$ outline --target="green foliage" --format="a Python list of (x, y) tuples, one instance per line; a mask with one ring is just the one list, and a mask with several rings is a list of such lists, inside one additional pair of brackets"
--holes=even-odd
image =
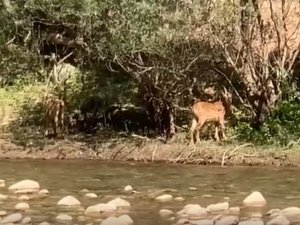
[(252, 128), (249, 123), (240, 122), (235, 131), (238, 136), (238, 139), (241, 140), (251, 141), (257, 144), (263, 145), (267, 145), (286, 146), (293, 142), (298, 142), (300, 135), (300, 105), (298, 101), (289, 102), (285, 100), (273, 113), (272, 117), (268, 118), (268, 120), (257, 130)]

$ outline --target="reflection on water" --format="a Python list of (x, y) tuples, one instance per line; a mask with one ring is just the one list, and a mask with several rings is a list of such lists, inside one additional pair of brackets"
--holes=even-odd
[[(300, 186), (297, 180), (299, 169), (295, 168), (282, 169), (268, 168), (252, 168), (233, 167), (229, 168), (156, 164), (125, 163), (88, 161), (25, 161), (0, 161), (0, 179), (5, 179), (7, 186), (23, 179), (32, 179), (38, 181), (42, 188), (47, 188), (50, 192), (50, 196), (46, 199), (29, 201), (31, 208), (29, 214), (33, 216), (33, 221), (54, 221), (55, 217), (61, 210), (55, 205), (59, 199), (70, 194), (75, 196), (81, 201), (84, 208), (90, 205), (109, 201), (118, 196), (126, 198), (132, 204), (129, 214), (137, 224), (151, 225), (158, 224), (172, 224), (160, 220), (158, 214), (159, 209), (164, 208), (179, 211), (185, 204), (196, 203), (204, 207), (209, 204), (223, 202), (225, 197), (229, 197), (230, 206), (241, 206), (242, 200), (253, 191), (260, 191), (268, 201), (268, 206), (266, 210), (272, 208), (280, 208), (290, 206), (300, 206)], [(168, 189), (175, 197), (180, 196), (186, 198), (184, 202), (157, 203), (150, 197), (164, 189)], [(123, 196), (122, 190), (128, 184), (132, 185), (140, 193), (135, 196)], [(96, 199), (85, 199), (80, 191), (85, 188), (101, 196)], [(1, 209), (10, 212), (18, 200), (14, 199), (0, 204)], [(0, 193), (6, 193), (6, 189), (0, 189)], [(70, 214), (79, 215), (77, 211)], [(212, 197), (206, 197), (202, 195), (212, 195)], [(79, 224), (87, 224), (80, 222), (75, 222)]]

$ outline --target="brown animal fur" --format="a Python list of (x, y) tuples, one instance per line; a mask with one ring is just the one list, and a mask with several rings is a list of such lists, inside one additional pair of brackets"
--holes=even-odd
[(230, 109), (231, 99), (231, 94), (227, 92), (227, 91), (224, 87), (224, 92), (222, 92), (222, 96), (221, 100), (213, 103), (205, 102), (204, 101), (196, 102), (192, 107), (193, 118), (191, 127), (189, 132), (190, 134), (190, 144), (194, 146), (194, 133), (196, 130), (196, 142), (200, 142), (200, 137), (199, 137), (201, 129), (206, 122), (213, 122), (215, 125), (215, 138), (218, 142), (220, 140), (219, 133), (219, 128), (221, 132), (223, 139), (226, 140), (227, 138), (224, 131), (225, 129), (225, 117), (226, 113), (228, 113)]
[(56, 137), (57, 135), (58, 128), (60, 128), (60, 132), (62, 133), (64, 129), (64, 109), (65, 105), (63, 100), (60, 99), (53, 95), (49, 94), (44, 99), (43, 104), (44, 102), (45, 112), (45, 136), (49, 136), (49, 127), (51, 126), (53, 130), (53, 136)]

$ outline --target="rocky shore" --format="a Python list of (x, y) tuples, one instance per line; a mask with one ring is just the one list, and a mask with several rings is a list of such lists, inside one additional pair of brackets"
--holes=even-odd
[[(138, 193), (134, 188), (129, 185), (124, 188), (120, 196), (107, 201), (86, 189), (81, 190), (78, 194), (84, 199), (94, 199), (99, 203), (90, 205), (84, 206), (76, 196), (69, 195), (65, 196), (61, 196), (60, 200), (56, 202), (57, 212), (49, 221), (36, 222), (30, 208), (45, 198), (51, 198), (51, 194), (46, 188), (41, 188), (39, 182), (32, 180), (24, 180), (14, 183), (7, 187), (5, 180), (0, 180), (0, 223), (8, 225), (19, 224), (37, 224), (41, 225), (56, 224), (79, 224), (90, 225), (94, 224), (107, 225), (131, 225), (136, 224), (132, 215), (132, 205), (130, 202)], [(200, 204), (190, 204), (186, 202), (185, 206), (180, 210), (175, 212), (170, 209), (164, 207), (165, 203), (175, 203), (187, 201), (183, 197), (169, 194), (152, 195), (151, 200), (160, 203), (161, 208), (157, 213), (161, 219), (165, 224), (180, 225), (281, 225), (298, 224), (300, 221), (300, 208), (294, 206), (290, 206), (282, 209), (276, 208), (268, 208), (268, 202), (260, 192), (254, 191), (247, 196), (239, 205), (230, 205), (230, 199), (217, 203), (204, 206)], [(1, 210), (10, 200), (15, 200), (16, 204), (8, 210)], [(152, 224), (160, 224), (158, 222)]]

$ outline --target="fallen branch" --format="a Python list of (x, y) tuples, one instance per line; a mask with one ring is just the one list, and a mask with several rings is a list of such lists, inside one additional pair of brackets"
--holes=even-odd
[[(225, 151), (224, 152), (222, 158), (221, 167), (224, 167), (225, 161), (225, 159), (230, 159), (232, 156), (236, 151), (245, 147), (251, 146), (255, 146), (251, 143), (246, 143), (241, 145), (240, 145), (236, 147), (233, 149), (229, 149)], [(229, 152), (230, 152), (228, 156), (225, 155)]]

